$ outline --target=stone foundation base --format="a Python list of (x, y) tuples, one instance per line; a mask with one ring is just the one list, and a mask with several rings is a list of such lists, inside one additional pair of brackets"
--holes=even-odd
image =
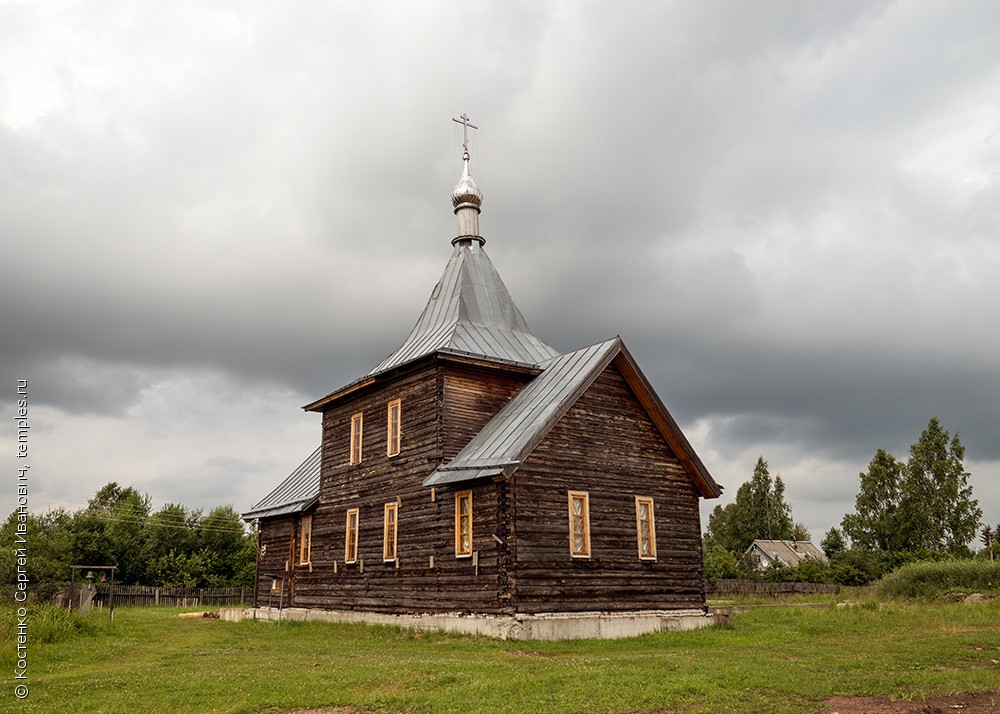
[(699, 610), (559, 613), (500, 615), (444, 613), (415, 615), (291, 608), (260, 607), (256, 608), (223, 608), (220, 612), (221, 619), (233, 622), (251, 619), (268, 621), (285, 620), (375, 624), (422, 630), (433, 630), (516, 640), (620, 639), (651, 633), (686, 631), (704, 628), (719, 623), (718, 619)]

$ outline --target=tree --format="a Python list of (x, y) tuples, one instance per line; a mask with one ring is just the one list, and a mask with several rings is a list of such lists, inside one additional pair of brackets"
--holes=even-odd
[(880, 448), (869, 465), (868, 471), (860, 474), (861, 485), (856, 500), (856, 512), (843, 517), (842, 527), (858, 549), (888, 553), (938, 553), (954, 555), (968, 555), (968, 543), (975, 537), (982, 513), (968, 483), (969, 474), (964, 469), (964, 449), (957, 433), (952, 438), (934, 417), (915, 444), (911, 445), (909, 459), (904, 463)]
[[(147, 584), (200, 586), (241, 586), (254, 584), (256, 562), (256, 539), (247, 532), (238, 512), (230, 505), (213, 508), (204, 518), (200, 509), (190, 510), (181, 504), (168, 504), (150, 516), (150, 496), (111, 481), (96, 492), (86, 508), (70, 513), (62, 509), (51, 510), (43, 515), (27, 514), (25, 521), (27, 546), (30, 550), (29, 573), (32, 583), (60, 583), (69, 580), (71, 565), (114, 565), (118, 567), (114, 580), (122, 584)], [(14, 547), (0, 552), (0, 577), (12, 581), (16, 576), (16, 553)], [(16, 510), (0, 527), (0, 539), (15, 544), (19, 519)]]
[(822, 540), (820, 545), (825, 555), (831, 560), (847, 549), (847, 544), (842, 531), (835, 527), (831, 527)]
[(960, 442), (958, 433), (951, 437), (948, 431), (942, 428), (937, 418), (932, 418), (916, 443), (910, 447), (910, 457), (906, 466), (906, 479), (901, 507), (903, 528), (909, 537), (911, 549), (924, 549), (958, 555), (968, 554), (968, 545), (976, 535), (982, 512), (972, 494), (972, 488), (968, 481), (970, 474), (964, 470), (965, 447)]
[(984, 547), (983, 553), (987, 553), (987, 557), (992, 561), (994, 560), (994, 549), (997, 541), (1000, 536), (1000, 524), (995, 528), (991, 528), (989, 524), (985, 524), (980, 534), (980, 541)]
[(106, 558), (110, 560), (109, 564), (117, 566), (116, 579), (125, 584), (141, 583), (145, 575), (145, 561), (143, 556), (148, 535), (146, 524), (150, 509), (150, 496), (142, 495), (130, 487), (122, 492), (121, 498), (112, 507), (112, 512), (107, 516), (99, 515), (106, 520), (105, 533), (108, 544)]
[(131, 486), (123, 489), (116, 482), (112, 481), (107, 484), (98, 491), (93, 498), (89, 500), (87, 510), (98, 515), (112, 516), (122, 504), (127, 502), (148, 514), (150, 510), (150, 495), (143, 495)]
[(903, 490), (904, 464), (880, 447), (871, 461), (867, 471), (859, 474), (860, 490), (856, 497), (855, 513), (846, 515), (842, 521), (842, 528), (857, 547), (867, 550), (893, 551), (903, 549), (899, 512)]
[(736, 578), (740, 576), (740, 570), (737, 557), (731, 552), (717, 544), (705, 550), (704, 557), (704, 578), (713, 584), (719, 580)]
[(231, 505), (215, 507), (199, 524), (198, 531), (200, 551), (213, 562), (213, 584), (224, 585), (233, 585), (252, 584), (254, 575), (247, 580), (247, 573), (255, 573), (256, 561), (256, 539), (248, 535), (238, 512)]
[[(742, 554), (755, 539), (790, 539), (794, 534), (803, 535), (804, 528), (793, 524), (790, 508), (784, 498), (784, 485), (780, 475), (772, 479), (766, 461), (760, 456), (750, 480), (741, 485), (737, 492), (734, 502), (723, 507), (718, 505), (710, 515), (705, 538), (706, 550), (717, 545), (737, 555)], [(805, 535), (808, 540), (808, 531)]]

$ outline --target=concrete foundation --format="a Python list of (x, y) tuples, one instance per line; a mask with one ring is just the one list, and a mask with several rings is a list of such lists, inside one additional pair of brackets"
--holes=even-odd
[(257, 608), (223, 608), (220, 612), (221, 619), (233, 622), (251, 619), (268, 621), (285, 620), (373, 624), (420, 630), (433, 630), (516, 640), (620, 639), (652, 633), (688, 631), (721, 624), (714, 616), (697, 610), (661, 611), (558, 613), (495, 615), (447, 613), (411, 615), (368, 612), (319, 610), (314, 609), (261, 607)]

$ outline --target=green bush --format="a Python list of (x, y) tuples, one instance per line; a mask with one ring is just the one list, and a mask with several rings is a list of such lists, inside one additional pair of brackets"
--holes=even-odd
[(981, 593), (995, 595), (1000, 595), (1000, 563), (971, 560), (953, 560), (941, 562), (921, 562), (904, 565), (883, 578), (877, 583), (876, 593), (881, 596), (892, 597), (933, 598), (950, 592)]

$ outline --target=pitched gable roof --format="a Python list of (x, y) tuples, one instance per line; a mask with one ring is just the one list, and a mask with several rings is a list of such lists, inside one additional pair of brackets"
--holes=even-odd
[(809, 541), (779, 540), (758, 539), (753, 541), (747, 552), (758, 549), (766, 555), (772, 561), (778, 561), (787, 566), (796, 566), (809, 559), (824, 563), (828, 562), (826, 555), (818, 548)]
[(244, 520), (290, 514), (300, 512), (310, 506), (318, 498), (320, 486), (321, 448), (318, 448), (269, 494), (251, 508), (248, 512), (241, 514)]
[(495, 268), (479, 242), (474, 240), (456, 241), (454, 251), (422, 314), (404, 343), (368, 374), (375, 375), (439, 350), (449, 350), (524, 364), (534, 365), (557, 355), (557, 351), (533, 335)]
[(614, 339), (549, 359), (540, 365), (544, 371), (527, 385), (491, 419), (481, 431), (448, 463), (441, 466), (423, 482), (425, 486), (462, 482), (478, 478), (511, 475), (561, 418), (577, 401), (610, 363), (615, 362), (626, 380), (654, 423), (694, 481), (700, 493), (708, 498), (720, 496), (721, 491), (651, 387), (619, 337)]

